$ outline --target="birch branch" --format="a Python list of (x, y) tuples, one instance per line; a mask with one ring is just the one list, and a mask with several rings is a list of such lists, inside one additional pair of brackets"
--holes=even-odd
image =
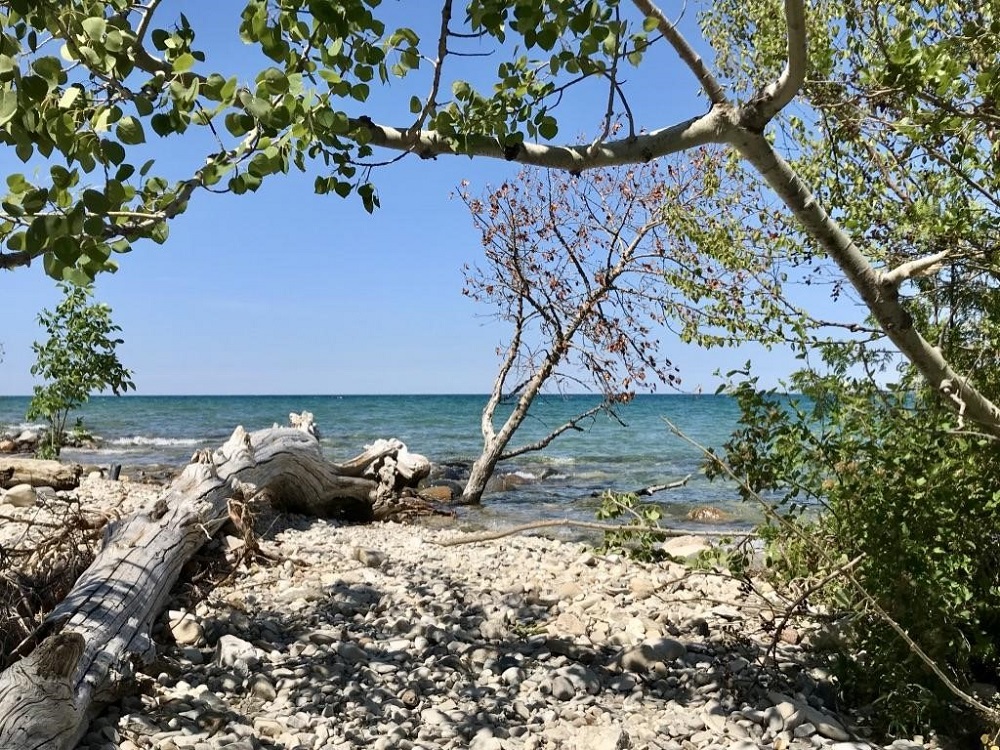
[(896, 288), (904, 281), (919, 276), (931, 275), (940, 269), (941, 265), (951, 254), (952, 250), (943, 250), (943, 251), (904, 263), (889, 271), (882, 274), (880, 279), (881, 285)]
[(804, 3), (800, 0), (784, 0), (787, 31), (787, 58), (786, 65), (777, 79), (766, 87), (747, 109), (748, 121), (746, 126), (759, 131), (796, 96), (805, 79), (807, 60), (807, 39)]
[(708, 68), (702, 59), (678, 30), (676, 24), (667, 17), (659, 7), (649, 0), (633, 0), (633, 4), (647, 17), (651, 17), (657, 19), (657, 27), (674, 49), (683, 62), (688, 66), (706, 93), (710, 102), (714, 105), (725, 104), (727, 100), (723, 87)]

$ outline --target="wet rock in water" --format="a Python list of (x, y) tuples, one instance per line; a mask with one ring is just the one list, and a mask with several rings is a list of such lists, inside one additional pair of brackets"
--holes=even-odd
[(445, 504), (451, 503), (455, 495), (454, 489), (448, 485), (434, 485), (420, 489), (417, 494), (421, 498), (430, 502)]
[(704, 523), (724, 523), (732, 520), (731, 514), (719, 508), (712, 506), (699, 506), (690, 510), (685, 516), (689, 520)]

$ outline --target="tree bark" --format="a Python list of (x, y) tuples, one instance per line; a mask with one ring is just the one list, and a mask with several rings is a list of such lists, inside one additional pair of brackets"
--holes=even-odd
[(273, 502), (292, 510), (360, 520), (376, 518), (394, 508), (391, 489), (398, 481), (385, 470), (392, 453), (378, 451), (380, 461), (367, 467), (373, 477), (340, 475), (336, 466), (323, 459), (316, 437), (305, 429), (277, 428), (249, 433), (240, 426), (217, 452), (199, 451), (181, 474), (150, 507), (107, 528), (102, 549), (62, 603), (46, 619), (40, 632), (51, 633), (30, 655), (0, 674), (0, 747), (9, 750), (70, 750), (85, 732), (90, 719), (107, 702), (113, 700), (135, 673), (135, 665), (145, 663), (152, 657), (151, 625), (161, 612), (185, 562), (227, 521), (229, 500), (235, 496), (250, 497), (262, 492)]
[(26, 458), (12, 458), (0, 457), (0, 488), (6, 489), (21, 484), (29, 484), (36, 487), (49, 486), (56, 490), (69, 490), (78, 486), (83, 467), (79, 464), (67, 464), (51, 460), (41, 460)]

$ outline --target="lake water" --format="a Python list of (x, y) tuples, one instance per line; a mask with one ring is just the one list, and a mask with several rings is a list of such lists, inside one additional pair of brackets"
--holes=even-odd
[[(362, 452), (365, 445), (379, 438), (397, 438), (435, 463), (471, 463), (481, 450), (480, 417), (485, 395), (381, 395), (377, 396), (152, 396), (94, 397), (79, 413), (86, 427), (103, 441), (99, 450), (65, 450), (64, 458), (86, 464), (136, 466), (168, 464), (181, 467), (199, 447), (218, 447), (238, 424), (251, 430), (287, 423), (289, 412), (312, 411), (320, 429), (325, 456), (341, 462)], [(471, 521), (487, 526), (548, 518), (592, 520), (599, 501), (595, 496), (605, 490), (627, 492), (693, 475), (686, 486), (653, 495), (671, 522), (679, 524), (693, 507), (710, 504), (725, 509), (739, 526), (757, 519), (753, 508), (741, 504), (731, 483), (706, 480), (700, 472), (702, 453), (670, 432), (667, 419), (702, 446), (720, 448), (735, 426), (738, 412), (734, 401), (725, 395), (640, 395), (618, 412), (624, 425), (602, 414), (584, 432), (570, 431), (555, 440), (543, 453), (530, 453), (499, 466), (498, 473), (518, 473), (526, 482), (512, 489), (485, 495), (483, 509), (461, 510)], [(584, 395), (547, 395), (539, 398), (514, 443), (531, 442), (598, 402), (597, 397)], [(28, 398), (0, 396), (0, 428), (23, 427)]]

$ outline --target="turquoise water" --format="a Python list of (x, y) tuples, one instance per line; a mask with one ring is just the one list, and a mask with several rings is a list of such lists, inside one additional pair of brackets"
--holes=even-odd
[[(286, 423), (289, 412), (312, 411), (320, 430), (325, 454), (334, 462), (357, 456), (374, 439), (395, 437), (436, 464), (470, 464), (481, 448), (480, 415), (486, 397), (474, 395), (377, 396), (94, 397), (79, 413), (88, 429), (103, 440), (100, 450), (66, 450), (63, 458), (87, 464), (132, 466), (162, 464), (182, 466), (199, 447), (218, 447), (238, 424), (252, 430)], [(679, 520), (695, 505), (719, 505), (732, 514), (737, 522), (753, 519), (752, 510), (739, 504), (732, 484), (708, 481), (699, 473), (702, 458), (699, 450), (670, 433), (666, 418), (704, 447), (720, 448), (736, 424), (737, 405), (725, 395), (667, 395), (641, 395), (619, 411), (622, 423), (600, 414), (584, 432), (570, 431), (559, 437), (542, 453), (528, 453), (500, 466), (498, 473), (517, 473), (525, 482), (509, 490), (486, 495), (483, 509), (462, 512), (477, 515), (479, 523), (520, 522), (539, 518), (564, 517), (591, 520), (599, 501), (592, 495), (608, 489), (625, 492), (694, 475), (686, 486), (654, 495), (669, 517)], [(597, 397), (582, 395), (539, 397), (514, 444), (533, 442), (598, 402)], [(0, 428), (23, 426), (28, 398), (0, 396)]]

